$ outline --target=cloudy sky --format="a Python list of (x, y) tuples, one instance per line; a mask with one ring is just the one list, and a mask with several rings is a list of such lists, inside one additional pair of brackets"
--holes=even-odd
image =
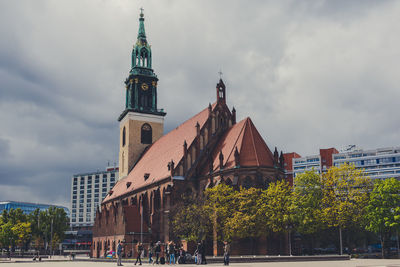
[(139, 7), (144, 7), (146, 32), (153, 51), (153, 66), (159, 78), (159, 107), (167, 111), (165, 130), (170, 130), (215, 100), (215, 85), (219, 79), (218, 70), (222, 70), (227, 89), (228, 105), (237, 109), (239, 119), (250, 116), (271, 149), (276, 146), (285, 152), (295, 151), (303, 155), (316, 154), (319, 148), (335, 147), (340, 148), (348, 144), (356, 144), (364, 148), (373, 148), (400, 145), (400, 119), (398, 108), (400, 96), (400, 1), (338, 1), (334, 0), (294, 1), (122, 1), (69, 1), (0, 1), (0, 200), (31, 201), (69, 205), (70, 183), (72, 174), (105, 169), (108, 161), (116, 163), (118, 152), (118, 117), (124, 107), (124, 81), (130, 68), (130, 53), (137, 36)]

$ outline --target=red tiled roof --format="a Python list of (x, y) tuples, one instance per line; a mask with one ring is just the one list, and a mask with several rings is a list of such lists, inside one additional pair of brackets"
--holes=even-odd
[(219, 155), (222, 150), (224, 158), (223, 163), (225, 169), (233, 168), (235, 165), (235, 148), (237, 148), (239, 153), (239, 160), (240, 166), (274, 166), (273, 154), (272, 153), (259, 133), (249, 117), (231, 127), (224, 135), (221, 139), (213, 154), (213, 171), (219, 170), (220, 161), (219, 160)]
[[(113, 194), (107, 196), (104, 200), (104, 202), (129, 192), (163, 179), (170, 175), (170, 171), (168, 171), (168, 164), (172, 159), (176, 165), (183, 158), (183, 144), (186, 139), (188, 148), (192, 144), (197, 134), (196, 127), (197, 121), (201, 129), (208, 118), (208, 108), (205, 108), (204, 110), (192, 117), (167, 134), (162, 137), (151, 145), (127, 177), (118, 181), (112, 190)], [(149, 177), (145, 180), (144, 177), (145, 173), (149, 173)], [(216, 108), (217, 103), (213, 103), (212, 109)], [(131, 185), (127, 189), (127, 183), (131, 181)]]

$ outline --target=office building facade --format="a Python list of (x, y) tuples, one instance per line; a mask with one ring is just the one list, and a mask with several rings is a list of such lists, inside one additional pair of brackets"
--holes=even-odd
[[(385, 179), (393, 177), (400, 180), (400, 147), (393, 147), (372, 149), (366, 150), (351, 146), (351, 147), (340, 152), (334, 148), (324, 149), (320, 149), (320, 154), (303, 157), (292, 157), (292, 166), (287, 165), (286, 172), (289, 176), (291, 174), (293, 177), (308, 170), (313, 170), (318, 173), (324, 172), (332, 166), (336, 166), (338, 167), (344, 164), (344, 163), (353, 164), (356, 168), (363, 169), (368, 176), (372, 179)], [(287, 153), (288, 156), (294, 153)]]
[(116, 180), (118, 177), (118, 167), (109, 167), (104, 171), (100, 171), (89, 173), (85, 173), (73, 175), (71, 185), (71, 212), (70, 223), (71, 229), (90, 229), (93, 225), (97, 208), (114, 185)]

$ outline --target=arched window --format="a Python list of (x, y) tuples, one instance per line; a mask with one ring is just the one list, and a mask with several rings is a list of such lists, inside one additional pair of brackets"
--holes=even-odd
[(191, 157), (190, 152), (187, 156), (187, 170), (189, 170), (191, 166)]
[(122, 172), (124, 172), (125, 168), (125, 156), (123, 151), (122, 153), (122, 160), (121, 158), (122, 162), (121, 166), (122, 164)]
[(203, 135), (200, 135), (199, 140), (200, 141), (200, 145), (198, 146), (200, 146), (200, 150), (203, 150), (204, 144), (203, 146), (204, 142), (204, 138)]
[(192, 165), (193, 165), (196, 159), (196, 150), (194, 146), (192, 149)]
[(152, 144), (152, 129), (150, 125), (146, 123), (142, 125), (141, 132), (141, 143), (144, 144)]
[(122, 146), (125, 146), (126, 140), (126, 129), (124, 126), (122, 134)]

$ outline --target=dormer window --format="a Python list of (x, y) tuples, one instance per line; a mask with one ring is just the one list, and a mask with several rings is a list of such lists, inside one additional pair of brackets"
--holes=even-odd
[(144, 175), (144, 179), (147, 180), (149, 178), (150, 174), (151, 173), (145, 173)]
[(128, 189), (131, 185), (131, 182), (126, 182), (126, 186)]

